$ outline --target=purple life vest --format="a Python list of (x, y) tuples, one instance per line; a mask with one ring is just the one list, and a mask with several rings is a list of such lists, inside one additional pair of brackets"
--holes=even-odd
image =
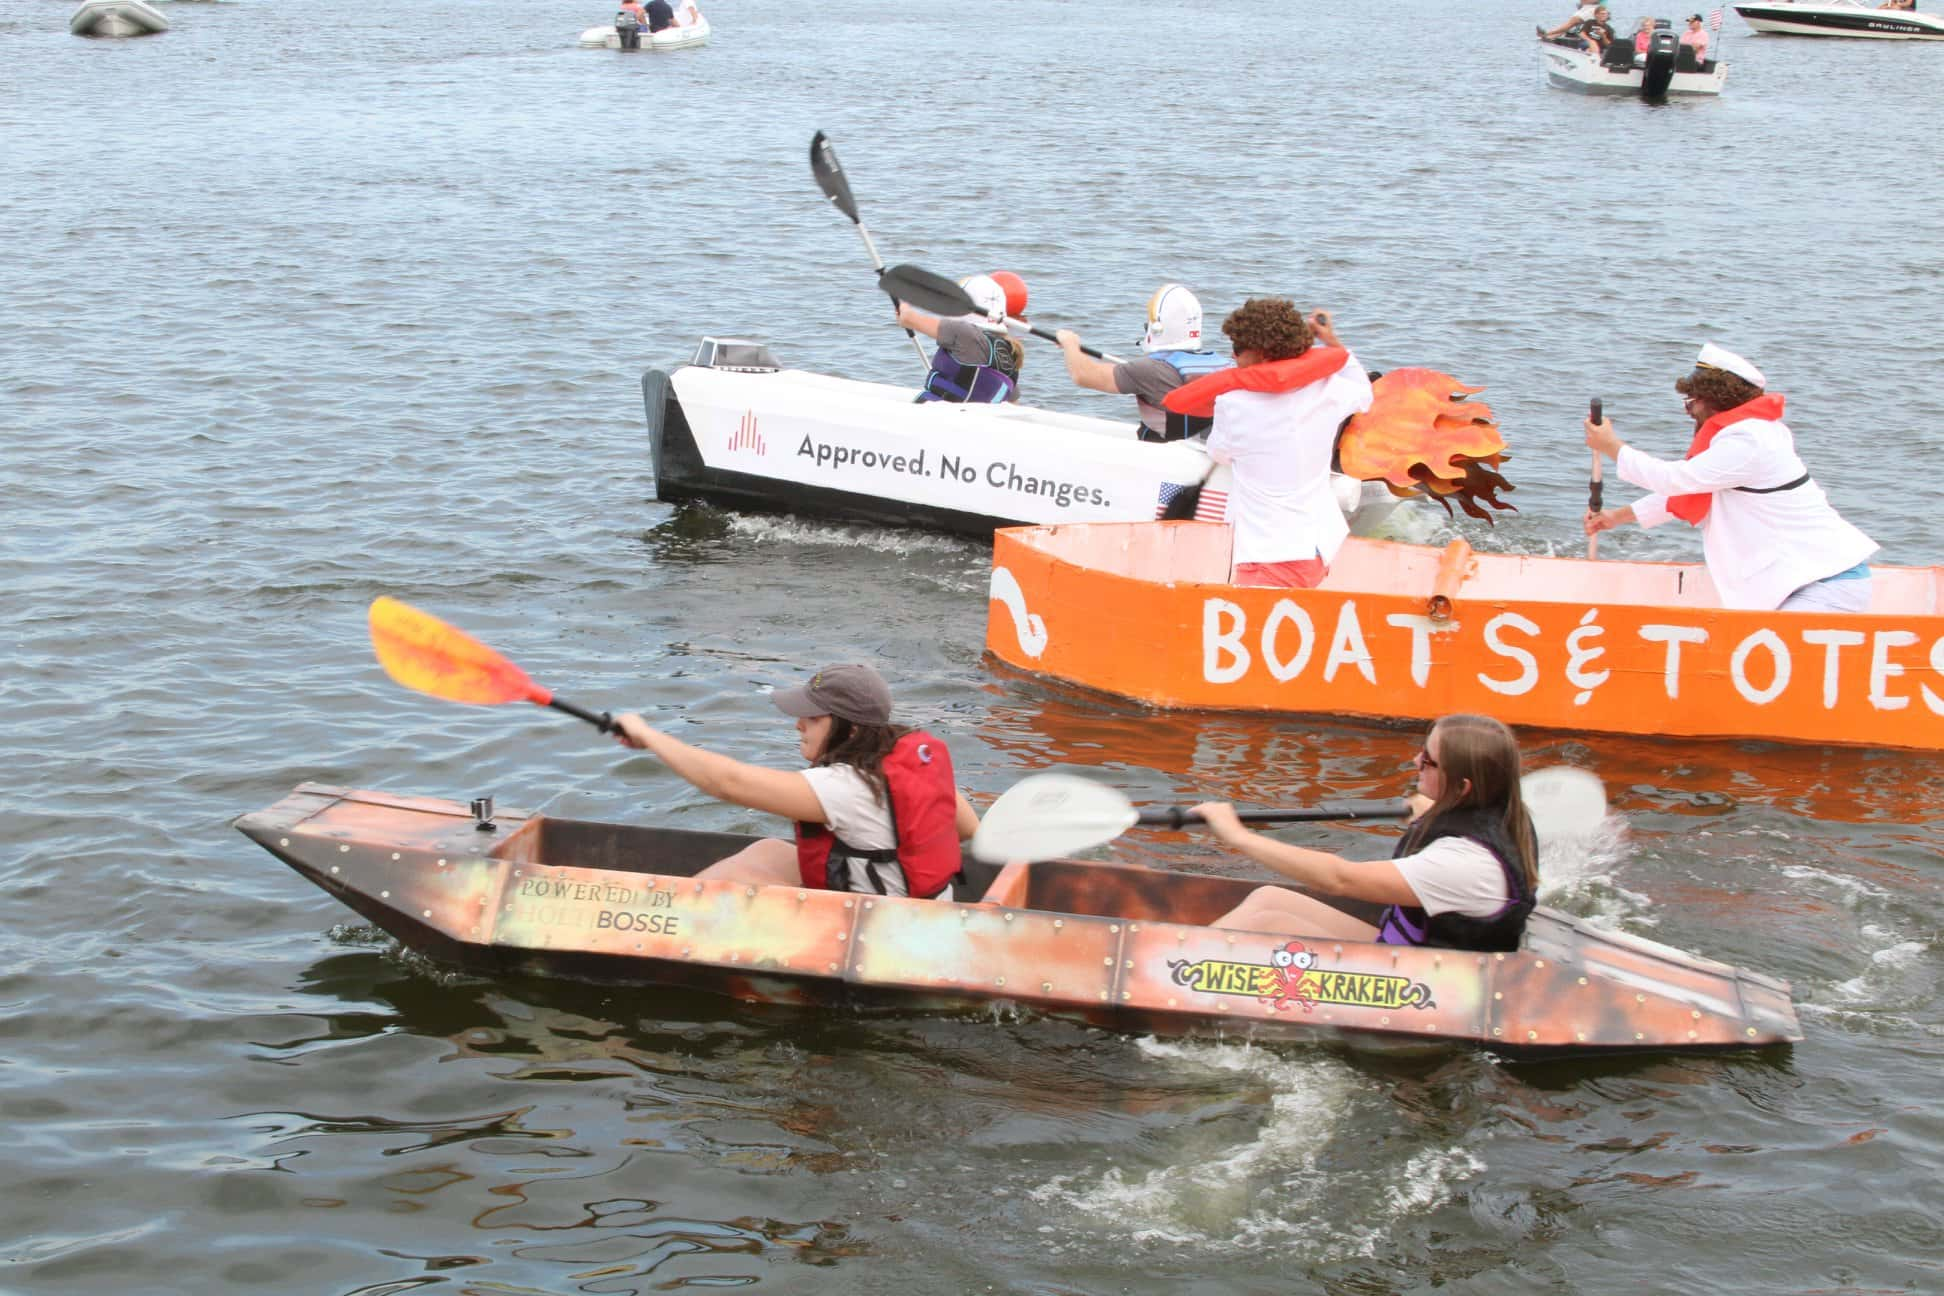
[(1002, 403), (1013, 399), (1016, 391), (1017, 369), (1009, 341), (985, 333), (984, 338), (988, 348), (988, 364), (963, 365), (942, 345), (937, 348), (931, 360), (931, 372), (919, 397), (920, 401), (941, 400), (962, 403)]
[(1489, 952), (1516, 950), (1536, 900), (1517, 861), (1521, 855), (1504, 828), (1501, 814), (1470, 808), (1444, 812), (1429, 824), (1417, 823), (1402, 836), (1391, 858), (1418, 853), (1436, 839), (1455, 836), (1469, 839), (1485, 847), (1499, 864), (1510, 897), (1502, 908), (1485, 918), (1451, 912), (1429, 915), (1422, 907), (1393, 905), (1386, 909), (1378, 924), (1377, 942), (1396, 945), (1433, 946)]

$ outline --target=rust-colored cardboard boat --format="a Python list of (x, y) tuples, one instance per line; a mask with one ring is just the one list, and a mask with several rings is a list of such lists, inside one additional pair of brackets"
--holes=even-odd
[(787, 886), (759, 887), (694, 879), (697, 870), (752, 840), (731, 834), (577, 821), (502, 809), (487, 828), (459, 802), (304, 784), (274, 805), (236, 820), (238, 829), (412, 949), (477, 970), (692, 987), (751, 1001), (790, 1004), (893, 1003), (951, 1009), (1006, 1001), (1115, 1030), (1283, 1040), (1355, 1035), (1375, 1044), (1469, 1041), (1528, 1052), (1761, 1046), (1802, 1038), (1786, 983), (1589, 925), (1543, 906), (1533, 914), (1522, 950), (1500, 954), (1311, 940), (1206, 927), (1254, 887), (1245, 881), (1071, 860), (984, 866), (970, 860), (955, 901), (864, 896)]

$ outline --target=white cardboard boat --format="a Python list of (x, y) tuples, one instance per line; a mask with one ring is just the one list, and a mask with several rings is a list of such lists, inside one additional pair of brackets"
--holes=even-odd
[[(710, 23), (697, 11), (692, 23), (675, 25), (653, 34), (643, 32), (640, 36), (639, 48), (646, 52), (664, 52), (698, 47), (707, 43), (711, 34)], [(621, 48), (620, 36), (613, 24), (588, 28), (580, 35), (579, 43), (585, 47), (603, 47), (617, 50)]]
[[(1014, 524), (1152, 520), (1164, 513), (1218, 520), (1229, 469), (1214, 464), (1200, 441), (1143, 442), (1132, 418), (1116, 421), (1010, 404), (995, 405), (916, 401), (919, 389), (845, 379), (781, 367), (761, 343), (705, 337), (691, 363), (667, 372), (650, 368), (641, 380), (659, 500), (699, 501), (730, 509), (947, 532), (989, 541), (995, 528)], [(1337, 476), (1337, 496), (1355, 529), (1372, 529), (1400, 502), (1381, 484)]]
[(69, 20), (71, 34), (101, 37), (129, 37), (160, 33), (168, 30), (170, 24), (157, 9), (142, 0), (84, 0)]
[(1763, 3), (1735, 5), (1735, 10), (1756, 33), (1896, 40), (1944, 40), (1944, 15), (1914, 10), (1884, 10), (1858, 0), (1767, 0)]

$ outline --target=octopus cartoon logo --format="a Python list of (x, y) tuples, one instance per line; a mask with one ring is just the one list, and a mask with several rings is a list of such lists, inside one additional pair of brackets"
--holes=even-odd
[(1313, 1011), (1316, 1000), (1303, 992), (1302, 985), (1303, 979), (1316, 963), (1315, 955), (1306, 949), (1301, 941), (1292, 940), (1272, 953), (1270, 979), (1271, 993), (1261, 999), (1278, 1011), (1290, 1008), (1294, 1004), (1300, 1004), (1305, 1013)]

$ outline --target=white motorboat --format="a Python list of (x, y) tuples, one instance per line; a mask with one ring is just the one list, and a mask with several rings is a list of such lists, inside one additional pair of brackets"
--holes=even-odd
[(170, 24), (157, 9), (142, 0), (84, 0), (69, 21), (71, 34), (102, 37), (129, 37), (160, 33), (168, 30)]
[(1734, 5), (1735, 11), (1758, 33), (1896, 40), (1944, 40), (1944, 15), (1910, 9), (1882, 9), (1859, 0), (1766, 0), (1762, 3)]
[(1617, 41), (1604, 62), (1581, 47), (1547, 42), (1541, 46), (1542, 60), (1550, 85), (1585, 93), (1630, 94), (1654, 101), (1670, 95), (1719, 95), (1725, 80), (1727, 64), (1712, 59), (1695, 65), (1683, 56), (1673, 32), (1663, 29), (1656, 32), (1646, 54), (1635, 53), (1630, 40)]
[[(1152, 520), (1163, 515), (1221, 521), (1229, 468), (1213, 464), (1201, 441), (1147, 442), (1138, 439), (1135, 420), (1114, 421), (1022, 406), (915, 401), (919, 389), (844, 379), (780, 367), (762, 343), (705, 337), (691, 363), (667, 372), (650, 368), (642, 380), (658, 500), (700, 501), (731, 509), (935, 530), (989, 541), (995, 528), (1023, 523)], [(1380, 481), (1364, 482), (1339, 474), (1334, 486), (1354, 529), (1367, 532), (1400, 502)]]
[[(664, 52), (698, 47), (707, 43), (711, 34), (710, 23), (691, 4), (677, 11), (677, 24), (656, 33), (640, 32), (639, 50), (653, 52)], [(581, 34), (579, 42), (583, 47), (602, 47), (618, 50), (622, 48), (621, 33), (614, 24), (589, 28)], [(691, 20), (683, 23), (683, 17)]]

